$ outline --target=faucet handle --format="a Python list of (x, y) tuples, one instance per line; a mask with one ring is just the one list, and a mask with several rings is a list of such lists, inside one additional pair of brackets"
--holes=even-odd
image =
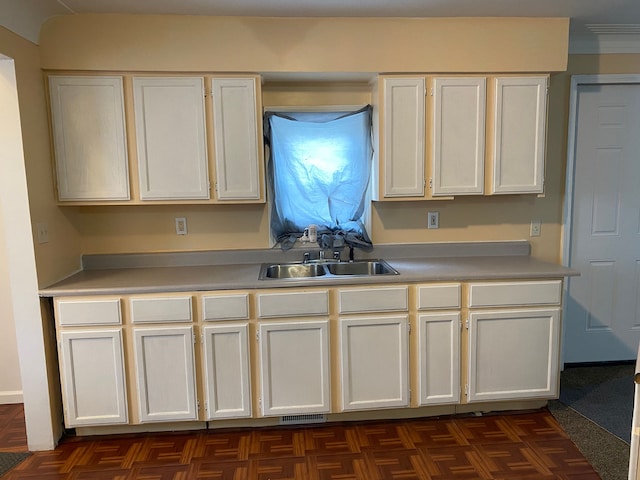
[(335, 250), (333, 253), (333, 259), (336, 260), (340, 261), (340, 252), (339, 250)]
[(304, 252), (303, 257), (303, 263), (308, 263), (310, 259), (310, 252)]

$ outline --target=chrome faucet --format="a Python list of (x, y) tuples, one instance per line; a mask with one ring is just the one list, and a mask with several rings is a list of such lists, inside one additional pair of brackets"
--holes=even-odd
[(319, 258), (320, 260), (324, 260), (325, 258), (325, 253), (323, 249), (320, 249), (319, 254)]

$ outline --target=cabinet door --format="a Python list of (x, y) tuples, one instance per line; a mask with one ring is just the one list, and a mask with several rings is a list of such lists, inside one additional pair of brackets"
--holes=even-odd
[(432, 181), (432, 195), (459, 195), (482, 194), (484, 190), (485, 120), (486, 102), (486, 79), (481, 77), (469, 78), (434, 78), (434, 99)]
[(411, 77), (409, 78), (382, 78), (383, 97), (380, 121), (383, 129), (381, 134), (383, 154), (384, 186), (383, 197), (423, 197), (425, 180), (424, 170), (425, 160), (425, 81), (424, 77)]
[(208, 326), (203, 328), (204, 344), (204, 364), (207, 420), (213, 419), (247, 417), (251, 416), (251, 404), (248, 343), (248, 323), (241, 324)]
[(126, 424), (128, 420), (121, 329), (66, 331), (60, 333), (61, 348), (59, 353), (63, 396), (64, 400), (65, 422), (66, 427)]
[(56, 166), (58, 197), (59, 201), (129, 200), (129, 193), (128, 165), (125, 126), (122, 77), (49, 76), (49, 83), (53, 137)]
[(136, 133), (140, 194), (141, 200), (209, 199), (209, 186), (205, 128), (204, 82), (203, 78), (192, 77), (169, 78), (147, 77), (133, 78)]
[(552, 398), (558, 395), (559, 351), (560, 311), (558, 307), (551, 309), (526, 309), (471, 312), (469, 320), (469, 368), (468, 401), (500, 400), (534, 398)]
[(501, 194), (524, 193), (543, 193), (547, 91), (547, 77), (504, 77), (495, 79), (495, 103), (493, 173), (492, 193)]
[(329, 355), (328, 340), (328, 321), (319, 321), (288, 322), (278, 323), (260, 323), (259, 328), (259, 343), (261, 390), (261, 401), (262, 415), (267, 416), (319, 413), (326, 413), (330, 411)]
[(262, 196), (262, 179), (260, 166), (262, 161), (261, 117), (257, 116), (260, 109), (257, 95), (259, 86), (257, 76), (248, 78), (212, 78), (212, 85), (214, 142), (215, 146), (216, 184), (217, 198), (221, 200), (259, 200)]
[(396, 316), (344, 318), (340, 319), (340, 347), (341, 359), (342, 411), (408, 406), (408, 373), (407, 314)]
[(140, 422), (148, 422), (184, 420), (197, 420), (195, 380), (193, 327), (133, 328), (134, 340), (135, 364)]
[(460, 399), (460, 313), (449, 313), (447, 314), (418, 314), (418, 341), (419, 361), (418, 365), (419, 405), (445, 404), (458, 403)]

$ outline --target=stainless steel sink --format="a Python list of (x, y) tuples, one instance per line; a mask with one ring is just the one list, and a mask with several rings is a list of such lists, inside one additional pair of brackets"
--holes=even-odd
[(377, 275), (384, 275), (397, 274), (399, 273), (382, 260), (372, 260), (370, 261), (365, 261), (343, 262), (326, 264), (327, 268), (332, 275), (364, 275), (368, 276)]
[(297, 262), (276, 264), (270, 263), (266, 263), (262, 265), (259, 276), (259, 280), (274, 279), (297, 279), (338, 276), (365, 276), (388, 275), (398, 275), (399, 273), (383, 260), (377, 259), (375, 260), (364, 260), (349, 262), (328, 261), (319, 263), (311, 263)]

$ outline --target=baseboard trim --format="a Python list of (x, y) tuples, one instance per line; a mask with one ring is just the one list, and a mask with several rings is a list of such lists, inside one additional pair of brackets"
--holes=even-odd
[(24, 403), (23, 398), (23, 391), (22, 390), (18, 391), (8, 391), (0, 392), (0, 404), (11, 404)]

